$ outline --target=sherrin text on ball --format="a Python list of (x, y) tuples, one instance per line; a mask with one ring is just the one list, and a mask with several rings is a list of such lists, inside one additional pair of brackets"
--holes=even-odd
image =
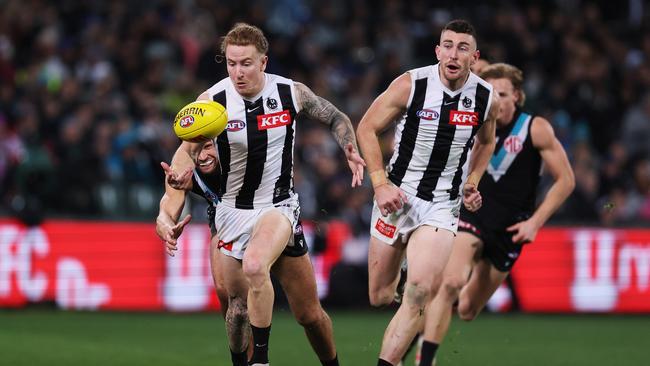
[(219, 103), (212, 101), (205, 101), (201, 100), (190, 103), (183, 107), (177, 114), (174, 120), (173, 128), (176, 135), (181, 139), (187, 141), (200, 141), (206, 139), (211, 139), (216, 137), (223, 132), (227, 125), (228, 119), (226, 109)]

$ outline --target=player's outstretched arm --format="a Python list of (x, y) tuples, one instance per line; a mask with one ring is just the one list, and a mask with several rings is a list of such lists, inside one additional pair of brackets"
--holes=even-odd
[(172, 188), (185, 191), (191, 188), (192, 181), (191, 179), (193, 171), (196, 166), (196, 162), (200, 153), (203, 143), (183, 141), (174, 154), (172, 158), (171, 166), (161, 161), (161, 165), (165, 173), (166, 179), (166, 184), (169, 184)]
[(162, 197), (159, 206), (159, 213), (156, 220), (156, 230), (157, 234), (164, 243), (166, 247), (166, 251), (170, 256), (174, 256), (174, 253), (177, 249), (177, 240), (184, 228), (191, 220), (191, 216), (189, 215), (179, 222), (178, 221), (184, 206), (187, 191), (183, 190), (173, 189), (165, 180), (165, 192)]
[(478, 132), (476, 136), (469, 164), (468, 177), (463, 188), (463, 202), (466, 208), (471, 211), (476, 211), (482, 206), (482, 199), (478, 187), (480, 181), (485, 171), (494, 151), (496, 143), (495, 133), (496, 129), (496, 120), (499, 108), (499, 97), (495, 91), (492, 101), (488, 116)]
[(536, 210), (532, 217), (525, 221), (516, 224), (508, 228), (508, 231), (516, 232), (513, 238), (513, 242), (529, 242), (534, 240), (537, 232), (551, 216), (562, 204), (566, 200), (573, 190), (575, 186), (575, 177), (565, 151), (560, 143), (555, 136), (551, 124), (545, 119), (541, 117), (535, 117), (532, 122), (531, 131), (531, 138), (534, 146), (539, 152), (541, 156), (545, 167), (553, 177), (554, 181), (540, 205)]
[(296, 91), (298, 104), (300, 105), (302, 113), (329, 126), (330, 130), (338, 144), (344, 151), (350, 169), (353, 175), (352, 180), (352, 188), (362, 184), (364, 168), (366, 164), (359, 154), (357, 143), (352, 125), (348, 116), (340, 111), (331, 103), (325, 99), (316, 95), (305, 85), (301, 83), (296, 83)]
[(377, 136), (400, 116), (406, 109), (411, 88), (411, 78), (409, 73), (404, 73), (393, 81), (385, 91), (376, 98), (362, 118), (357, 129), (357, 135), (362, 152), (366, 162), (375, 194), (375, 199), (382, 214), (386, 215), (400, 209), (406, 200), (405, 194), (399, 188), (388, 183), (383, 165), (383, 157)]
[[(204, 144), (183, 141), (173, 156), (171, 166), (165, 162), (161, 162), (161, 166), (165, 173), (165, 192), (162, 197), (159, 204), (159, 213), (156, 220), (156, 230), (157, 234), (166, 246), (166, 251), (170, 256), (174, 256), (174, 253), (177, 249), (177, 240), (184, 228), (191, 221), (191, 215), (188, 215), (179, 222), (178, 221), (185, 203), (187, 193), (193, 188), (192, 175), (195, 167), (195, 163)], [(207, 91), (198, 97), (197, 100), (209, 100), (209, 96)]]

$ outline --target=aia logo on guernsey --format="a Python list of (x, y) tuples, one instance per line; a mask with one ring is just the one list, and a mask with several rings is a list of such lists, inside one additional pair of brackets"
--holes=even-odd
[(477, 112), (450, 110), (449, 122), (450, 124), (464, 126), (473, 126), (478, 125), (479, 120)]
[(236, 132), (241, 130), (245, 128), (247, 124), (243, 121), (239, 120), (232, 120), (227, 122), (227, 131), (232, 132)]
[(191, 126), (194, 122), (194, 118), (192, 115), (188, 115), (180, 119), (179, 123), (180, 127), (185, 128), (187, 128)]
[(257, 116), (258, 130), (265, 130), (278, 127), (285, 126), (291, 124), (291, 116), (289, 110), (285, 110), (276, 113), (261, 115)]
[(517, 136), (510, 136), (505, 139), (504, 144), (504, 149), (509, 153), (518, 153), (523, 149), (523, 145), (521, 139)]
[(417, 117), (427, 120), (435, 120), (439, 118), (439, 113), (436, 111), (428, 109), (423, 109), (416, 112)]
[(378, 218), (375, 228), (378, 232), (385, 236), (389, 238), (393, 238), (396, 231), (396, 226), (392, 225), (389, 224)]

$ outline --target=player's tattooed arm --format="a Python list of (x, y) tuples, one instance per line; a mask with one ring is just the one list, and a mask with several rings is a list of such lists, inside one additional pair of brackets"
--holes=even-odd
[(298, 103), (301, 108), (301, 112), (311, 118), (319, 121), (329, 126), (331, 132), (341, 148), (346, 148), (344, 147), (351, 143), (355, 150), (358, 151), (357, 143), (354, 131), (349, 117), (338, 109), (330, 102), (323, 98), (316, 95), (312, 90), (302, 83), (295, 83)]
[(345, 154), (348, 165), (352, 173), (352, 187), (361, 186), (364, 174), (365, 161), (360, 156), (355, 134), (350, 119), (327, 100), (316, 95), (305, 85), (300, 83), (296, 83), (297, 104), (300, 106), (301, 112), (310, 118), (320, 121), (329, 126), (331, 133)]

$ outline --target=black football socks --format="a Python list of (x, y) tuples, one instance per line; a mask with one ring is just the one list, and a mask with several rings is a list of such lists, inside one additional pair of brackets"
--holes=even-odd
[(421, 355), (419, 366), (431, 366), (432, 363), (439, 345), (437, 343), (431, 342), (424, 340), (422, 346), (420, 355)]
[(334, 359), (327, 361), (320, 360), (322, 366), (339, 366), (338, 356), (336, 355), (334, 358)]
[(380, 358), (378, 361), (377, 366), (393, 366), (393, 364), (391, 364), (391, 363)]
[(233, 366), (246, 366), (248, 365), (247, 360), (247, 354), (246, 350), (240, 353), (237, 353), (231, 350), (230, 349), (231, 357), (231, 358)]
[(268, 344), (270, 333), (271, 326), (264, 328), (260, 328), (256, 327), (251, 324), (251, 327), (253, 339), (253, 354), (249, 364), (265, 364), (269, 363), (268, 356)]

